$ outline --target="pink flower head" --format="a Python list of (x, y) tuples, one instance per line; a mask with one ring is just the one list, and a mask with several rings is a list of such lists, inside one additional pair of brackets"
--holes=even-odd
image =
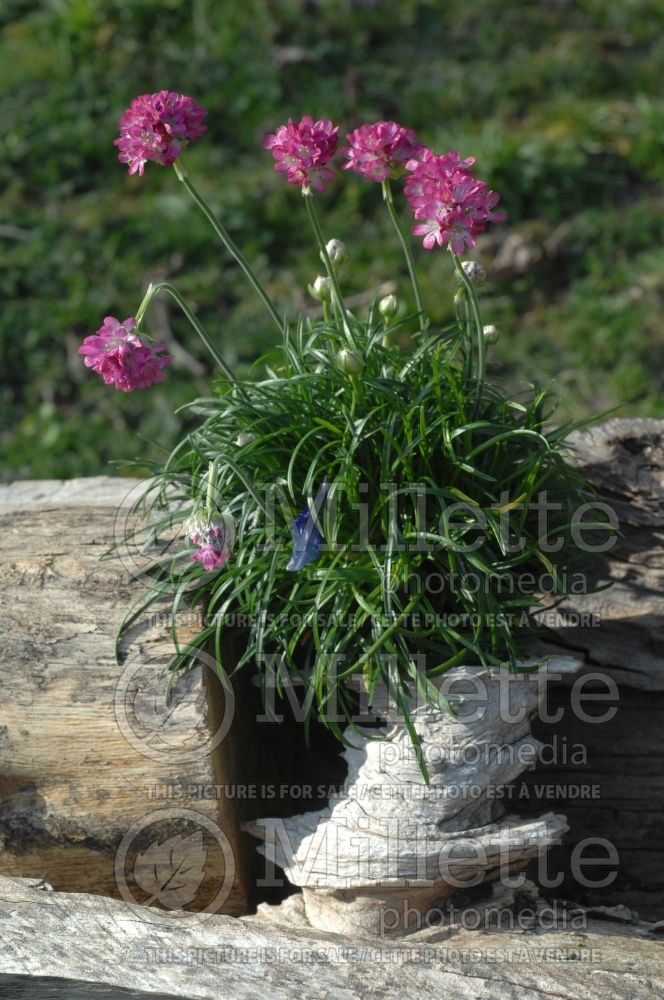
[(413, 211), (416, 220), (423, 220), (413, 227), (413, 234), (423, 236), (423, 244), (426, 249), (447, 244), (455, 254), (462, 254), (466, 247), (475, 247), (474, 235), (484, 231), (487, 222), (502, 222), (506, 213), (493, 211), (501, 196), (489, 189), (484, 182), (476, 179), (472, 173), (474, 158), (461, 159), (455, 150), (438, 157), (428, 148), (418, 158), (407, 163), (406, 168), (410, 173), (405, 186), (405, 193)]
[(120, 148), (119, 160), (129, 165), (129, 174), (143, 174), (146, 161), (153, 161), (167, 166), (173, 164), (188, 141), (203, 134), (207, 128), (203, 123), (206, 111), (185, 95), (164, 90), (157, 93), (136, 97), (119, 121), (120, 135), (113, 143)]
[(153, 346), (143, 342), (135, 331), (136, 321), (132, 316), (121, 323), (114, 317), (106, 317), (96, 335), (87, 336), (77, 351), (84, 356), (84, 364), (100, 374), (106, 384), (112, 384), (118, 389), (128, 392), (138, 388), (144, 388), (162, 381), (164, 377), (162, 369), (172, 362), (168, 354), (162, 355), (157, 352), (166, 350), (166, 346), (162, 344)]
[(344, 164), (344, 169), (352, 169), (379, 183), (391, 177), (400, 176), (407, 162), (418, 157), (425, 147), (416, 141), (415, 132), (405, 128), (392, 121), (381, 121), (374, 124), (364, 124), (346, 136), (350, 145), (343, 150), (348, 162)]
[(336, 151), (338, 140), (338, 127), (334, 127), (329, 120), (313, 121), (312, 117), (307, 115), (297, 124), (290, 119), (286, 125), (281, 125), (274, 133), (267, 136), (264, 142), (264, 148), (271, 149), (277, 171), (286, 173), (288, 182), (303, 187), (311, 187), (322, 191), (334, 172), (326, 165)]

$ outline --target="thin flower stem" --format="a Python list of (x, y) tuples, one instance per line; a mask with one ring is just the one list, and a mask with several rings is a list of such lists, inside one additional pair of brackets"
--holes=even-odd
[(357, 403), (362, 400), (363, 392), (361, 381), (357, 375), (351, 375), (350, 378), (353, 391), (351, 403), (351, 418), (355, 418)]
[[(454, 306), (457, 322), (462, 329), (468, 330), (470, 322), (468, 300), (464, 287), (462, 286), (456, 292), (454, 298)], [(464, 367), (464, 376), (467, 382), (472, 376), (473, 356), (472, 343), (472, 339), (466, 352)]]
[(233, 241), (204, 199), (196, 189), (176, 161), (173, 165), (177, 176), (209, 222), (222, 243), (243, 271), (248, 280), (268, 311), (279, 330), (283, 332), (284, 322), (244, 255)]
[(216, 456), (213, 461), (209, 463), (206, 499), (206, 507), (209, 517), (209, 513), (213, 508), (215, 497), (217, 478), (217, 473), (218, 459)]
[(459, 256), (451, 251), (456, 271), (465, 289), (476, 330), (477, 354), (477, 370), (478, 394), (474, 409), (474, 415), (476, 415), (480, 402), (486, 374), (486, 352), (483, 326), (478, 298), (471, 280), (463, 269)]
[(231, 371), (186, 302), (174, 286), (166, 282), (159, 283), (150, 285), (138, 310), (136, 316), (137, 326), (141, 322), (153, 297), (161, 291), (167, 292), (175, 301), (213, 357), (221, 371), (229, 381), (241, 388), (240, 384)]
[(313, 194), (309, 189), (303, 188), (303, 195), (309, 220), (313, 229), (327, 273), (331, 283), (334, 305), (341, 321), (346, 338), (352, 350), (358, 350), (349, 324), (337, 275), (328, 253), (314, 204)]
[(154, 284), (150, 283), (135, 316), (137, 327), (139, 327), (154, 295), (156, 286)]
[(383, 198), (403, 251), (410, 277), (418, 313), (419, 326), (422, 334), (426, 334), (429, 323), (425, 310), (414, 260), (409, 242), (403, 230), (400, 219), (395, 207), (389, 179), (382, 181)]

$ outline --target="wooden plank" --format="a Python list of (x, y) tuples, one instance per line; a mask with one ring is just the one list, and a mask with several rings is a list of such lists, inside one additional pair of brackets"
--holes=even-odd
[[(597, 665), (606, 666), (617, 683), (652, 691), (664, 691), (664, 420), (640, 418), (608, 420), (572, 435), (573, 461), (588, 477), (602, 500), (615, 511), (622, 536), (601, 561), (593, 577), (596, 582), (614, 584), (608, 590), (585, 596), (575, 596), (561, 605), (560, 614), (568, 619), (557, 630), (557, 638), (564, 647), (587, 658), (587, 672)], [(587, 625), (594, 614), (597, 624)]]
[(61, 990), (50, 995), (76, 1000), (83, 983), (135, 988), (137, 1000), (144, 995), (216, 1000), (227, 996), (243, 1000), (268, 995), (276, 1000), (292, 1000), (293, 996), (353, 1000), (361, 996), (419, 1000), (423, 996), (494, 1000), (533, 998), (648, 1000), (664, 994), (664, 949), (644, 927), (588, 919), (584, 930), (473, 932), (457, 928), (434, 929), (394, 946), (372, 937), (339, 935), (253, 918), (176, 916), (94, 896), (40, 891), (20, 880), (0, 878), (0, 990), (16, 976), (29, 977), (36, 997), (41, 987)]
[[(207, 660), (178, 684), (171, 709), (164, 706), (162, 669), (173, 650), (164, 619), (136, 627), (126, 663), (119, 666), (114, 659), (114, 636), (125, 611), (143, 588), (131, 575), (131, 560), (99, 561), (120, 528), (117, 514), (136, 482), (106, 476), (68, 482), (17, 483), (0, 489), (0, 627), (3, 637), (0, 672), (0, 872), (47, 878), (57, 889), (142, 897), (134, 879), (133, 857), (171, 842), (184, 862), (201, 860), (201, 837), (206, 860), (194, 905), (212, 899), (235, 864), (235, 878), (222, 907), (228, 913), (244, 913), (250, 906), (251, 883), (241, 847), (235, 847), (239, 822), (233, 802), (214, 793), (215, 785), (233, 780), (222, 749), (212, 759), (210, 752), (220, 734), (218, 714), (213, 724), (206, 688), (218, 685)], [(126, 870), (116, 869), (116, 853), (128, 836)], [(217, 829), (231, 838), (230, 847), (214, 835)], [(213, 702), (223, 704), (218, 689)], [(224, 737), (229, 748), (234, 736)]]
[[(565, 713), (559, 723), (534, 722), (533, 733), (545, 746), (543, 762), (514, 786), (512, 798), (505, 800), (519, 815), (536, 817), (547, 809), (565, 814), (570, 830), (562, 847), (550, 851), (551, 871), (561, 872), (565, 879), (553, 893), (589, 905), (623, 903), (637, 910), (641, 917), (653, 920), (664, 919), (664, 838), (661, 833), (664, 810), (664, 694), (633, 690), (621, 685), (615, 716), (598, 724), (579, 718), (570, 707), (570, 689), (560, 684), (550, 691), (549, 708), (553, 712), (561, 708)], [(589, 872), (593, 885), (582, 885), (571, 870), (571, 854), (577, 844), (600, 837), (614, 845), (618, 856), (617, 877), (604, 887), (598, 883), (608, 874), (608, 870)], [(585, 788), (592, 797), (576, 798), (577, 788)], [(606, 712), (608, 702), (596, 702), (595, 709)], [(591, 849), (587, 854), (605, 856), (603, 849)], [(592, 709), (592, 703), (584, 704), (586, 710)], [(576, 748), (582, 748), (574, 758)]]

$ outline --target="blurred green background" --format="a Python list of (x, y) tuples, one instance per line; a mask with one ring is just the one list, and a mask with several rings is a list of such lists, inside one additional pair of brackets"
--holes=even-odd
[[(664, 4), (659, 0), (400, 0), (394, 3), (374, 0), (3, 0), (0, 9), (0, 221), (1, 465), (3, 478), (68, 477), (109, 471), (108, 461), (157, 456), (184, 432), (175, 407), (207, 391), (208, 359), (186, 323), (165, 303), (153, 307), (148, 322), (155, 336), (176, 345), (177, 358), (163, 386), (125, 396), (85, 370), (75, 348), (109, 313), (122, 319), (135, 312), (147, 281), (166, 277), (178, 285), (239, 372), (274, 340), (270, 324), (170, 170), (148, 164), (144, 178), (129, 178), (113, 147), (119, 115), (135, 95), (165, 88), (186, 92), (207, 108), (209, 132), (186, 152), (186, 167), (255, 265), (279, 305), (291, 313), (314, 306), (304, 288), (319, 269), (299, 194), (275, 173), (261, 139), (289, 116), (331, 117), (345, 128), (383, 117), (406, 123), (440, 153), (451, 147), (478, 158), (477, 173), (501, 193), (510, 220), (482, 238), (478, 253), (492, 275), (483, 295), (485, 320), (501, 327), (501, 340), (492, 355), (495, 367), (515, 383), (555, 378), (565, 414), (582, 415), (620, 403), (622, 413), (663, 416), (664, 171), (663, 140)], [(375, 185), (344, 172), (318, 203), (326, 234), (348, 242), (354, 262), (346, 277), (347, 294), (362, 297), (392, 279), (407, 302), (409, 285)], [(427, 253), (416, 246), (427, 301), (437, 322), (450, 317), (450, 267), (446, 253)]]

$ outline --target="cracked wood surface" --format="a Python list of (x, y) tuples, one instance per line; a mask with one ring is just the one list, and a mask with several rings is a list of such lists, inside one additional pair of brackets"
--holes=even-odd
[[(26, 482), (0, 487), (0, 625), (3, 637), (0, 674), (0, 872), (47, 878), (57, 889), (118, 894), (114, 867), (116, 848), (130, 827), (164, 806), (179, 804), (150, 797), (171, 787), (209, 786), (220, 780), (219, 767), (209, 757), (210, 722), (206, 699), (209, 672), (197, 669), (177, 687), (173, 708), (167, 710), (163, 701), (164, 680), (158, 675), (173, 650), (167, 627), (159, 621), (135, 629), (127, 661), (119, 666), (114, 659), (114, 636), (129, 605), (142, 591), (142, 584), (131, 578), (128, 560), (99, 561), (122, 527), (126, 496), (138, 486), (135, 480), (97, 477), (67, 482)], [(233, 840), (237, 824), (231, 810), (213, 799), (182, 803), (222, 826)], [(247, 889), (239, 875), (225, 906), (230, 913), (247, 912)], [(161, 842), (173, 834), (173, 818), (157, 819), (151, 828), (154, 838)], [(219, 871), (207, 871), (202, 893), (218, 879)]]
[(664, 691), (664, 420), (640, 419), (612, 419), (571, 435), (569, 441), (574, 448), (573, 461), (588, 477), (603, 501), (615, 511), (622, 536), (603, 560), (595, 578), (601, 583), (612, 582), (613, 586), (599, 593), (570, 598), (561, 606), (560, 613), (583, 613), (599, 615), (599, 627), (570, 624), (559, 629), (558, 636), (565, 645), (587, 657), (589, 670), (595, 665), (607, 666), (617, 683), (652, 691)]
[[(50, 996), (75, 1000), (84, 983), (129, 988), (136, 998), (155, 996), (213, 1000), (227, 996), (240, 1000), (269, 995), (277, 1000), (320, 998), (330, 1000), (355, 1000), (374, 997), (419, 1000), (424, 996), (478, 1000), (526, 1000), (551, 997), (561, 1000), (651, 1000), (664, 994), (664, 949), (653, 933), (640, 927), (588, 919), (585, 930), (477, 932), (449, 928), (428, 930), (423, 938), (395, 945), (370, 936), (346, 936), (253, 918), (177, 916), (100, 897), (42, 891), (23, 880), (0, 877), (0, 990), (29, 981), (36, 997), (42, 984), (51, 988)], [(94, 995), (122, 998), (128, 994), (111, 992)]]

